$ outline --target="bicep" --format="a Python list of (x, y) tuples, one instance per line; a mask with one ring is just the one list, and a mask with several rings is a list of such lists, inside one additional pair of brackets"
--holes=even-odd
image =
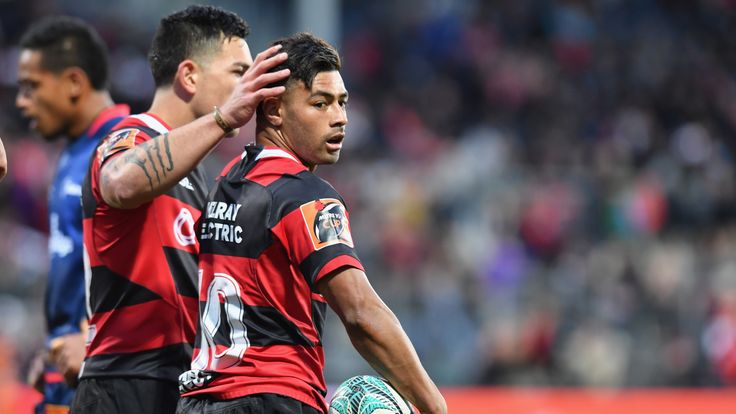
[(123, 154), (130, 150), (126, 150), (117, 153), (104, 160), (97, 170), (99, 193), (103, 201), (109, 205), (118, 208), (117, 185), (122, 178), (121, 170), (122, 164), (121, 159)]
[(330, 306), (345, 323), (356, 323), (368, 312), (385, 306), (371, 285), (365, 273), (360, 269), (349, 266), (345, 266), (334, 271), (319, 280), (317, 286), (319, 293), (323, 295)]

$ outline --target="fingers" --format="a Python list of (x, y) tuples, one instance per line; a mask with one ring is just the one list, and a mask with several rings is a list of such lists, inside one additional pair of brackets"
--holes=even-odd
[(27, 383), (39, 392), (43, 392), (44, 378), (44, 363), (46, 356), (45, 351), (41, 351), (35, 355), (29, 367), (27, 378)]
[(290, 70), (287, 68), (274, 72), (268, 72), (272, 69), (282, 63), (287, 59), (287, 55), (285, 53), (281, 53), (264, 61), (259, 65), (255, 65), (248, 70), (243, 78), (243, 84), (244, 90), (249, 90), (255, 93), (264, 87), (270, 84), (287, 78), (290, 74)]
[(48, 354), (50, 362), (56, 363), (60, 359), (64, 346), (64, 340), (62, 337), (58, 337), (51, 340), (49, 347), (49, 354)]
[(275, 45), (259, 53), (254, 61), (252, 68), (265, 68), (264, 72), (271, 68), (276, 66), (287, 59), (286, 53), (277, 53), (283, 46), (279, 44), (280, 45)]
[(249, 82), (266, 76), (270, 78), (266, 83), (261, 83), (264, 85), (271, 82), (282, 79), (288, 75), (288, 70), (283, 70), (273, 73), (275, 74), (267, 73), (272, 69), (283, 63), (288, 59), (288, 55), (285, 53), (272, 54), (275, 52), (269, 52), (274, 48), (272, 47), (263, 52), (259, 53), (253, 65), (248, 69), (243, 77), (245, 82)]
[(261, 89), (259, 92), (260, 99), (258, 100), (261, 101), (266, 98), (275, 97), (280, 95), (285, 92), (285, 87), (283, 86), (277, 86), (279, 87), (267, 88)]
[(266, 73), (261, 75), (253, 81), (253, 89), (256, 90), (260, 89), (272, 83), (282, 80), (286, 78), (290, 75), (290, 69), (283, 69), (276, 72), (272, 72)]
[(254, 114), (258, 105), (263, 99), (278, 96), (285, 91), (285, 87), (281, 86), (267, 87), (274, 83), (287, 78), (290, 74), (290, 69), (283, 69), (273, 72), (268, 72), (288, 59), (287, 53), (276, 53), (281, 49), (282, 45), (275, 45), (258, 54), (253, 64), (242, 77), (239, 84), (235, 89), (228, 100), (220, 107), (222, 116), (233, 128), (239, 128), (249, 121)]
[(79, 367), (71, 366), (66, 366), (60, 369), (65, 381), (69, 386), (74, 387), (78, 384)]

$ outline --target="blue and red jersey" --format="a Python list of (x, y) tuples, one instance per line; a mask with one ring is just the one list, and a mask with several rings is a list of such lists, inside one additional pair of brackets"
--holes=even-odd
[[(88, 169), (90, 158), (96, 147), (115, 125), (128, 115), (130, 109), (125, 105), (116, 105), (103, 110), (84, 133), (79, 137), (70, 141), (62, 151), (48, 196), (50, 238), (49, 243), (50, 264), (45, 295), (45, 313), (47, 324), (47, 346), (55, 338), (63, 335), (80, 332), (80, 325), (86, 320), (82, 225), (82, 208), (81, 204), (82, 184)], [(70, 404), (73, 391), (64, 384), (62, 376), (50, 366), (45, 375), (47, 385), (44, 394), (44, 401), (50, 404), (64, 406)]]

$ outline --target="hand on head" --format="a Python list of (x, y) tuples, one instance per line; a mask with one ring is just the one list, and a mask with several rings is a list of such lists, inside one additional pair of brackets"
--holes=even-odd
[(288, 68), (275, 72), (268, 71), (286, 61), (287, 57), (286, 53), (277, 53), (282, 46), (277, 44), (258, 54), (253, 64), (243, 75), (232, 94), (220, 109), (223, 120), (230, 126), (234, 128), (242, 127), (253, 117), (260, 102), (266, 98), (280, 96), (285, 90), (285, 86), (268, 87), (266, 86), (289, 77), (290, 72)]

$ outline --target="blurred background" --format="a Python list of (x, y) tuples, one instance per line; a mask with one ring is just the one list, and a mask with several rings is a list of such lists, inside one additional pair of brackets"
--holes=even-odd
[[(336, 44), (344, 60), (343, 76), (350, 92), (348, 138), (339, 164), (317, 170), (346, 197), (359, 254), (377, 291), (397, 314), (432, 377), (442, 386), (725, 387), (736, 382), (736, 0), (521, 0), (487, 1), (414, 0), (400, 1), (314, 0), (222, 1), (209, 2), (240, 13), (251, 25), (250, 48), (255, 54), (276, 38), (307, 29)], [(20, 379), (33, 352), (42, 346), (44, 327), (42, 313), (47, 241), (46, 194), (61, 143), (49, 144), (30, 134), (14, 103), (18, 38), (29, 23), (44, 15), (62, 13), (83, 17), (97, 28), (110, 47), (113, 97), (137, 112), (147, 110), (154, 88), (145, 55), (159, 18), (193, 2), (183, 1), (0, 0), (0, 132), (8, 152), (10, 176), (0, 185), (0, 368)], [(326, 332), (327, 380), (332, 384), (370, 370), (353, 350), (336, 316), (330, 313)], [(206, 160), (212, 175), (253, 137), (246, 129), (237, 140), (226, 141)]]

